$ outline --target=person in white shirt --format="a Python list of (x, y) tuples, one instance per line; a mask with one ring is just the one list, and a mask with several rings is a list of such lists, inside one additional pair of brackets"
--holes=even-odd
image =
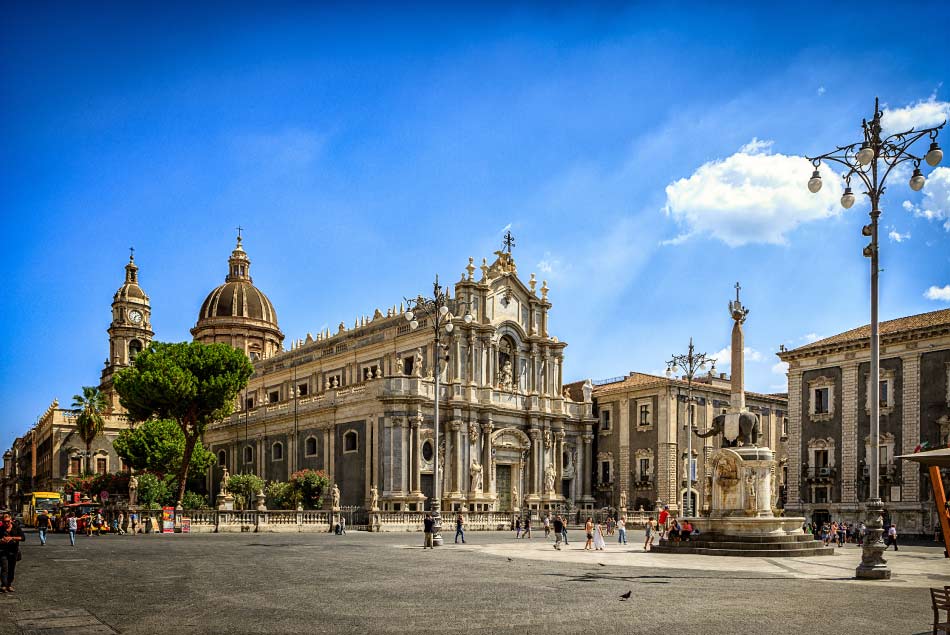
[(888, 546), (893, 546), (895, 551), (898, 551), (898, 546), (896, 525), (892, 523), (887, 531), (887, 545), (884, 550), (886, 550)]

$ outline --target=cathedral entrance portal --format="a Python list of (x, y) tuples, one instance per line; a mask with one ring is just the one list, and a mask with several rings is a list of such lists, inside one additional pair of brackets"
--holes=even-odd
[(507, 512), (512, 510), (511, 490), (511, 465), (496, 465), (496, 486), (498, 506), (498, 510)]
[(432, 507), (432, 500), (434, 493), (434, 480), (432, 474), (421, 474), (421, 490), (425, 497), (424, 509), (427, 511), (431, 511)]

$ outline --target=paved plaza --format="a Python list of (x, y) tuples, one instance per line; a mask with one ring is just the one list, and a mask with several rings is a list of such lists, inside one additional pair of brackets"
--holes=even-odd
[[(907, 547), (887, 554), (895, 576), (890, 582), (858, 582), (850, 579), (861, 550), (849, 545), (833, 557), (796, 559), (718, 558), (642, 553), (636, 531), (626, 549), (609, 542), (606, 552), (585, 552), (576, 540), (559, 553), (545, 539), (517, 540), (510, 533), (469, 533), (467, 544), (422, 551), (420, 534), (371, 534), (352, 531), (344, 537), (325, 534), (217, 534), (81, 537), (73, 549), (64, 535), (53, 535), (45, 548), (30, 534), (17, 575), (17, 594), (0, 596), (0, 633), (250, 633), (335, 632), (392, 633), (574, 633), (620, 629), (629, 633), (819, 633), (843, 631), (902, 634), (930, 632), (930, 602), (927, 587), (950, 584), (950, 566), (936, 547)], [(626, 591), (632, 591), (629, 601), (619, 600)]]

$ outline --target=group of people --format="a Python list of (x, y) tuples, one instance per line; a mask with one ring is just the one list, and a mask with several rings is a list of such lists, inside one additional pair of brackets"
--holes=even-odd
[[(820, 523), (806, 523), (803, 527), (804, 531), (813, 535), (816, 540), (821, 540), (826, 547), (830, 545), (841, 547), (849, 543), (860, 545), (864, 542), (867, 531), (865, 522), (853, 523), (833, 521)], [(898, 533), (894, 522), (885, 524), (883, 539), (887, 548), (893, 546), (894, 550), (898, 551)]]

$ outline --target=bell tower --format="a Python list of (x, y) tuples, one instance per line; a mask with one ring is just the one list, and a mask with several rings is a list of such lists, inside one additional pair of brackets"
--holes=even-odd
[(109, 335), (109, 357), (106, 361), (101, 378), (101, 388), (110, 392), (112, 376), (116, 371), (129, 365), (136, 355), (147, 347), (154, 335), (151, 329), (149, 298), (138, 284), (138, 268), (134, 261), (134, 248), (130, 248), (130, 258), (125, 267), (125, 281), (115, 294), (112, 303), (112, 320), (107, 331)]

